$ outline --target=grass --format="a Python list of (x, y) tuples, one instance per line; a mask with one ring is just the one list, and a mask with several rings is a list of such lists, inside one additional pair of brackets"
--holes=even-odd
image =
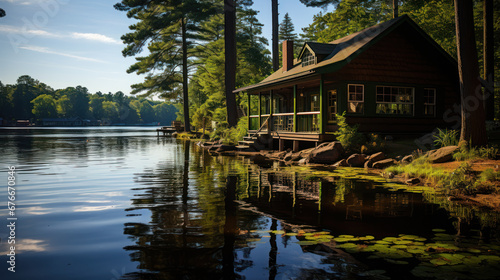
[(491, 169), (487, 169), (482, 172), (474, 172), (471, 164), (468, 160), (464, 162), (452, 172), (434, 166), (428, 161), (426, 156), (419, 156), (412, 163), (404, 165), (398, 165), (389, 167), (384, 171), (387, 173), (391, 172), (396, 175), (404, 175), (405, 179), (414, 178), (420, 178), (430, 183), (443, 190), (446, 194), (451, 195), (461, 194), (470, 195), (494, 193), (500, 193), (500, 189), (497, 187), (500, 183), (500, 173)]

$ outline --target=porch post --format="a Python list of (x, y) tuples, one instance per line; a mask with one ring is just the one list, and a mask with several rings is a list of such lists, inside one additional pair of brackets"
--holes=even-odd
[(273, 90), (270, 90), (269, 93), (270, 108), (269, 113), (270, 117), (269, 118), (268, 128), (269, 132), (273, 131), (274, 130), (273, 123), (274, 125), (273, 118)]
[(249, 92), (247, 92), (247, 100), (248, 104), (247, 108), (248, 124), (248, 128), (246, 129), (250, 130), (251, 126), (251, 120), (250, 116), (251, 110), (250, 111), (251, 101), (251, 96)]
[(259, 92), (258, 97), (258, 107), (259, 123), (259, 130), (262, 125), (261, 120), (262, 122), (261, 117), (262, 119), (261, 114), (261, 92)]
[(324, 134), (325, 128), (325, 123), (324, 118), (325, 114), (324, 111), (325, 99), (324, 84), (323, 75), (321, 75), (320, 82), (320, 107), (319, 124), (319, 132), (320, 134)]
[(293, 103), (294, 101), (293, 110), (293, 114), (294, 112), (293, 119), (293, 132), (297, 132), (297, 85), (294, 85), (293, 88)]

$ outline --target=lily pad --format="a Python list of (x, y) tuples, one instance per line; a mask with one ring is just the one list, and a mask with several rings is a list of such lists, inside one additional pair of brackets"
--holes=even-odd
[(300, 241), (296, 242), (297, 244), (302, 245), (314, 245), (318, 243), (317, 241), (311, 241), (307, 240), (309, 241)]
[(446, 230), (437, 228), (436, 229), (432, 229), (433, 232), (446, 232)]
[(384, 259), (388, 262), (393, 264), (402, 265), (407, 265), (410, 264), (406, 261), (395, 260), (389, 259)]

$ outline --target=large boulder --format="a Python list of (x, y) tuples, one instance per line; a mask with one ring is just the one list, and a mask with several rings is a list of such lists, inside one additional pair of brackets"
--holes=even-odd
[(366, 158), (366, 156), (361, 154), (352, 154), (352, 155), (348, 157), (346, 161), (349, 166), (354, 167), (361, 167), (364, 165)]
[(332, 166), (337, 167), (347, 167), (349, 166), (346, 161), (346, 159), (341, 159), (341, 160), (337, 162)]
[(340, 142), (337, 141), (335, 142), (324, 143), (315, 148), (311, 151), (307, 157), (307, 163), (313, 163), (330, 164), (339, 160), (343, 154), (344, 150)]
[(383, 159), (385, 160), (378, 161), (374, 163), (372, 167), (378, 169), (383, 169), (387, 167), (391, 166), (395, 164), (395, 161), (392, 159)]
[(232, 151), (236, 150), (236, 147), (232, 145), (228, 145), (220, 144), (222, 145), (218, 145), (218, 147), (215, 151), (216, 153), (220, 153), (228, 151)]
[(385, 156), (383, 152), (380, 152), (373, 154), (368, 157), (368, 160), (372, 160), (370, 161), (375, 162), (385, 159)]
[(431, 163), (441, 163), (451, 161), (453, 158), (453, 154), (458, 148), (458, 146), (447, 146), (436, 150), (432, 150), (427, 153), (428, 158)]
[(411, 163), (413, 160), (413, 155), (406, 155), (408, 156), (404, 156), (401, 161), (402, 163), (407, 164)]
[(364, 167), (365, 168), (372, 168), (372, 166), (374, 162), (373, 160), (369, 159), (365, 162)]

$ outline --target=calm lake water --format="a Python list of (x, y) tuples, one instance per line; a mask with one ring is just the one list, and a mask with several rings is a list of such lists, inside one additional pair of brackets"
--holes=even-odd
[[(499, 214), (455, 205), (439, 195), (423, 187), (410, 189), (403, 185), (385, 182), (380, 176), (366, 174), (361, 169), (313, 170), (302, 167), (282, 167), (271, 163), (258, 166), (240, 157), (211, 156), (192, 143), (156, 137), (155, 127), (101, 127), (97, 128), (11, 128), (0, 129), (1, 162), (0, 191), (0, 279), (500, 279), (500, 244), (498, 230)], [(8, 198), (9, 166), (15, 166), (15, 211), (11, 217), (7, 206)], [(8, 236), (15, 237), (15, 273), (9, 271), (10, 245)], [(15, 221), (14, 236), (7, 226)]]

